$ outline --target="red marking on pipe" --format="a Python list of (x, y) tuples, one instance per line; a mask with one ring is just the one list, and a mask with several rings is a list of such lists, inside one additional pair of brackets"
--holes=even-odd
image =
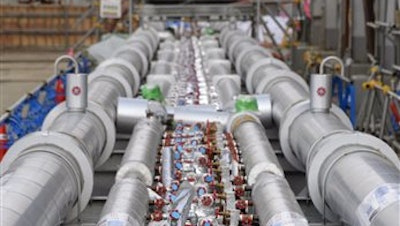
[(72, 93), (77, 96), (80, 95), (81, 91), (81, 88), (77, 86), (76, 86), (72, 88)]
[(326, 89), (323, 87), (319, 87), (317, 90), (317, 94), (322, 97), (323, 96), (326, 94)]

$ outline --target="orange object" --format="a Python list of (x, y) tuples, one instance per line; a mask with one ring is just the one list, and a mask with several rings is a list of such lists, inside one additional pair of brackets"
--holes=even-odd
[(59, 79), (57, 79), (55, 88), (56, 94), (56, 102), (57, 104), (63, 102), (65, 99), (65, 90), (64, 85), (60, 77)]
[(4, 124), (0, 126), (0, 161), (2, 160), (6, 153), (8, 149), (7, 148), (8, 138), (7, 133), (7, 129), (5, 124)]

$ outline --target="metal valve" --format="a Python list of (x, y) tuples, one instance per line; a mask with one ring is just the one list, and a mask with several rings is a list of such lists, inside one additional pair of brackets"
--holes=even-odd
[(86, 110), (88, 102), (88, 93), (87, 89), (88, 85), (87, 78), (87, 74), (83, 74), (79, 73), (79, 66), (76, 60), (72, 57), (67, 55), (63, 55), (56, 59), (54, 66), (55, 68), (55, 74), (58, 74), (58, 69), (59, 63), (63, 60), (71, 60), (74, 65), (75, 69), (74, 73), (68, 73), (66, 80), (66, 104), (68, 111), (79, 112), (83, 112)]
[(326, 113), (330, 110), (332, 103), (331, 104), (332, 94), (332, 74), (324, 74), (324, 67), (325, 63), (331, 60), (334, 60), (338, 62), (341, 68), (341, 74), (340, 76), (344, 77), (344, 66), (342, 61), (339, 57), (331, 56), (326, 58), (321, 62), (320, 67), (320, 74), (311, 74), (310, 86), (310, 90), (311, 94), (310, 99), (310, 108), (312, 112), (321, 112)]

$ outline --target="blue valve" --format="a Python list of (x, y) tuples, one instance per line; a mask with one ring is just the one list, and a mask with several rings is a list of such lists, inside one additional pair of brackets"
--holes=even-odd
[(178, 145), (177, 148), (178, 152), (183, 152), (183, 150), (184, 150), (182, 145)]
[(170, 216), (173, 220), (177, 220), (180, 219), (181, 215), (178, 210), (173, 210), (170, 215)]
[(206, 189), (203, 187), (201, 187), (197, 189), (197, 195), (200, 197), (204, 195), (205, 193), (206, 195)]
[(176, 162), (175, 164), (175, 168), (179, 170), (180, 170), (184, 167), (183, 166), (181, 162)]
[(202, 146), (200, 147), (199, 147), (198, 151), (202, 154), (206, 154), (206, 148)]
[(213, 182), (213, 178), (214, 179), (212, 175), (208, 174), (204, 176), (204, 180), (206, 183), (210, 183)]
[(171, 184), (171, 188), (173, 191), (177, 191), (179, 188), (179, 184), (177, 183), (173, 183)]
[(180, 152), (176, 151), (175, 153), (174, 151), (174, 156), (175, 160), (177, 160), (181, 159), (181, 155)]
[(175, 202), (175, 201), (177, 197), (176, 195), (172, 194), (171, 195), (170, 193), (169, 198), (171, 202)]
[(197, 146), (197, 140), (193, 140), (191, 143), (192, 146)]

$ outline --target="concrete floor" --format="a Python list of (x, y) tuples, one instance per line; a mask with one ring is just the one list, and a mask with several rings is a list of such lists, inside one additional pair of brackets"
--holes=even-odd
[(64, 53), (57, 51), (29, 51), (1, 50), (0, 53), (0, 115), (2, 114), (11, 106), (25, 94), (29, 92), (53, 75), (54, 70), (53, 65), (55, 59)]

